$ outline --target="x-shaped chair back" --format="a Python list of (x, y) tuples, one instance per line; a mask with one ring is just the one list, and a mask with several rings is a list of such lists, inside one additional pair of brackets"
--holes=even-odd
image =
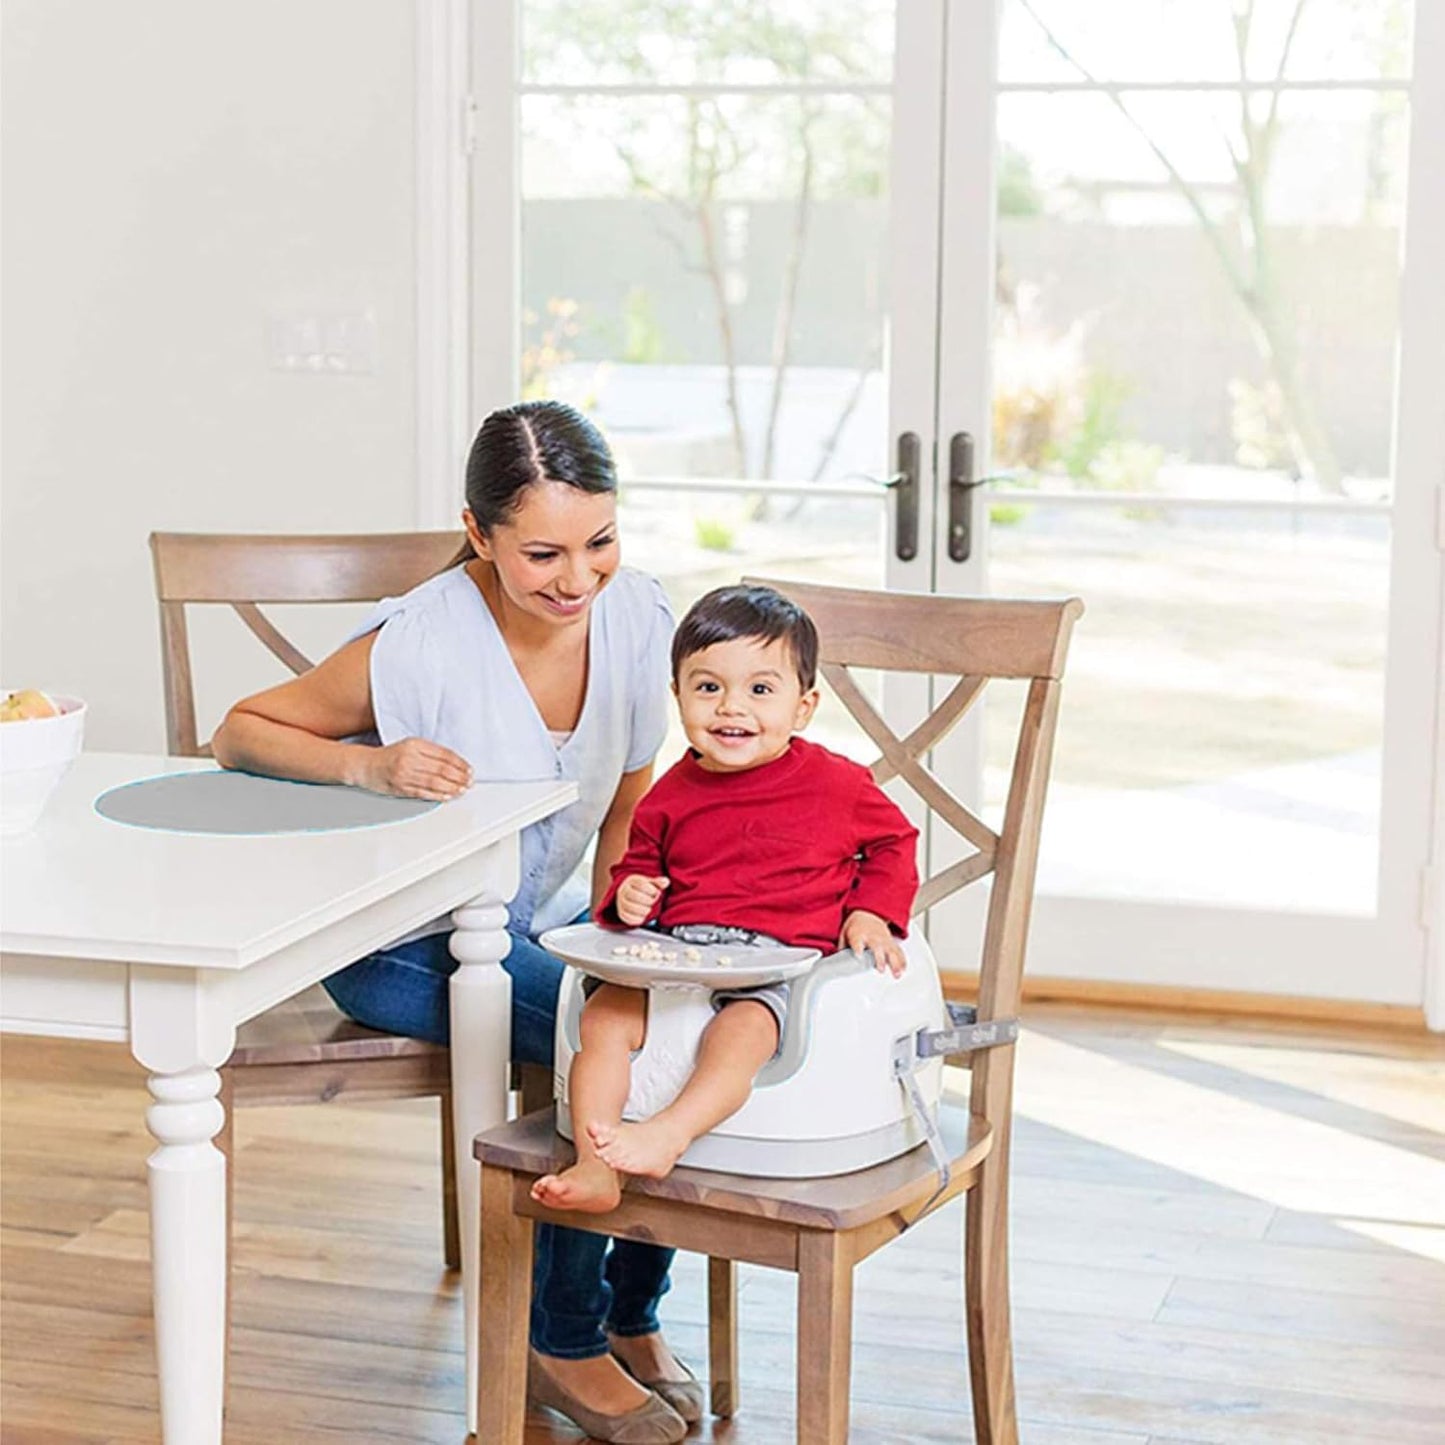
[(198, 740), (186, 613), (187, 604), (228, 604), (251, 631), (294, 675), (315, 665), (263, 613), (259, 604), (370, 602), (404, 593), (457, 558), (464, 536), (458, 532), (411, 532), (388, 534), (292, 536), (153, 533), (150, 538), (161, 624), (168, 753), (179, 756), (210, 755)]

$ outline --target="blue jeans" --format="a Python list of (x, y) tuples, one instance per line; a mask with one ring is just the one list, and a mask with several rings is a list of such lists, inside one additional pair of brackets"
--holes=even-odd
[[(598, 1356), (608, 1352), (607, 1334), (634, 1336), (658, 1331), (657, 1303), (668, 1289), (673, 1250), (625, 1240), (610, 1241), (600, 1234), (541, 1224), (536, 1229), (530, 1340), (541, 1354), (573, 1359)], [(449, 1041), (449, 978), (458, 966), (447, 950), (448, 934), (440, 933), (378, 951), (324, 980), (324, 987), (344, 1013), (370, 1027), (443, 1044)], [(512, 1058), (549, 1066), (553, 1064), (556, 1002), (564, 965), (529, 937), (513, 931), (510, 951), (501, 964), (512, 980)]]

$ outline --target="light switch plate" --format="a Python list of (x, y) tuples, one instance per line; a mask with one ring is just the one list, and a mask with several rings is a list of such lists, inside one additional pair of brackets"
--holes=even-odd
[(270, 317), (268, 325), (268, 354), (270, 368), (277, 371), (340, 375), (375, 375), (379, 365), (379, 341), (375, 313), (369, 309), (359, 312), (278, 315)]

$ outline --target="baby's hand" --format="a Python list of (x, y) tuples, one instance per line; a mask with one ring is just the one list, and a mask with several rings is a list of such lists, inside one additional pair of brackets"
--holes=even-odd
[(614, 898), (614, 904), (619, 920), (631, 927), (639, 926), (647, 921), (670, 881), (666, 876), (649, 877), (645, 875), (633, 874), (627, 876), (620, 885)]
[(861, 955), (865, 949), (871, 952), (875, 966), (881, 973), (885, 968), (896, 977), (901, 975), (906, 967), (906, 958), (898, 942), (893, 936), (886, 921), (876, 914), (863, 910), (855, 910), (845, 917), (840, 943)]

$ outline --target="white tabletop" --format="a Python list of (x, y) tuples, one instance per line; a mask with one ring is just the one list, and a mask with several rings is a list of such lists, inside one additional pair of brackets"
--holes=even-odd
[(181, 834), (128, 826), (103, 818), (94, 810), (95, 797), (113, 786), (168, 773), (216, 768), (210, 760), (93, 752), (82, 754), (57, 789), (33, 831), (0, 841), (0, 948), (10, 953), (239, 969), (475, 851), (479, 843), (507, 836), (573, 800), (575, 784), (555, 781), (476, 784), (466, 795), (413, 818), (377, 826), (321, 833), (250, 836)]

